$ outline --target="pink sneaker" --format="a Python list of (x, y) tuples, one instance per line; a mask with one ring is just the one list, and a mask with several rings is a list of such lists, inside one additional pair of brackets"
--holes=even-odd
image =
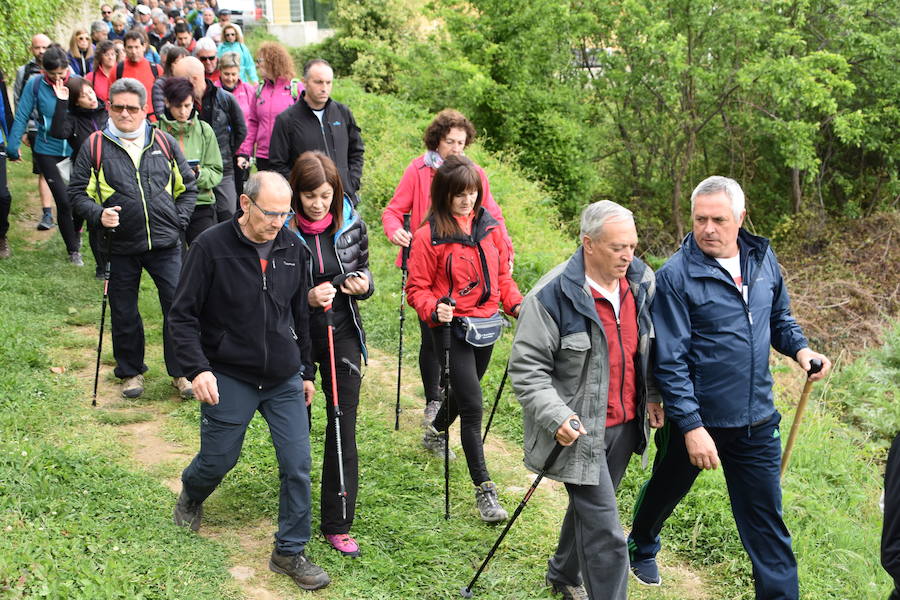
[(346, 534), (325, 534), (324, 536), (326, 540), (332, 547), (340, 552), (345, 556), (356, 557), (360, 556), (359, 546), (355, 539)]

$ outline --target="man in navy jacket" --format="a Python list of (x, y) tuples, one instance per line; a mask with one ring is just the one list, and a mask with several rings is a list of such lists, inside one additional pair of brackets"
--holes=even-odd
[(698, 184), (691, 196), (693, 231), (657, 274), (657, 290), (651, 313), (656, 331), (655, 370), (668, 421), (657, 439), (659, 447), (651, 478), (645, 485), (637, 505), (628, 544), (632, 571), (641, 584), (660, 585), (656, 559), (663, 524), (703, 469), (716, 469), (721, 461), (739, 534), (752, 563), (757, 599), (795, 600), (799, 597), (796, 561), (792, 551), (790, 535), (782, 519), (780, 479), (781, 448), (779, 427), (780, 417), (773, 404), (772, 379), (768, 363), (770, 347), (794, 359), (807, 371), (813, 358), (822, 360), (824, 369), (809, 379), (816, 380), (826, 377), (832, 364), (826, 357), (810, 350), (801, 329), (791, 314), (788, 297), (777, 261), (767, 240), (740, 229), (745, 216), (743, 192), (735, 180), (714, 176)]

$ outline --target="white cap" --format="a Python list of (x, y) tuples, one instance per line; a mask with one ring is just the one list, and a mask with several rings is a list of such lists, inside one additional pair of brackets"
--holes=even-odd
[(142, 4), (136, 7), (136, 11), (139, 13), (143, 14), (148, 15), (151, 13), (151, 9), (147, 6)]

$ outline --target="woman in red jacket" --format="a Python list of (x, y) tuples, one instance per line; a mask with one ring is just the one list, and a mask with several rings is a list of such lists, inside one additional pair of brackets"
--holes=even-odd
[(483, 191), (479, 170), (468, 158), (450, 155), (438, 169), (431, 186), (432, 206), (426, 221), (414, 234), (409, 262), (408, 302), (428, 326), (434, 352), (443, 361), (441, 324), (452, 323), (449, 405), (443, 405), (427, 428), (422, 444), (437, 455), (443, 455), (443, 432), (459, 415), (461, 423), (461, 440), (471, 478), (476, 488), (476, 504), (483, 520), (489, 522), (504, 521), (508, 515), (497, 500), (497, 490), (487, 471), (481, 439), (482, 399), (480, 381), (489, 364), (493, 343), (473, 345), (466, 338), (461, 319), (467, 317), (482, 318), (497, 316), (500, 303), (508, 314), (517, 316), (522, 296), (511, 276), (509, 248), (497, 220), (482, 207)]
[[(431, 206), (431, 187), (436, 171), (449, 156), (462, 156), (465, 149), (475, 140), (476, 132), (473, 124), (461, 113), (452, 109), (445, 109), (437, 114), (422, 136), (427, 151), (412, 161), (406, 169), (391, 199), (382, 214), (383, 229), (390, 242), (401, 247), (395, 264), (400, 268), (402, 248), (410, 246), (413, 234), (403, 228), (403, 214), (411, 214), (412, 232), (421, 225)], [(432, 351), (427, 324), (420, 321), (421, 343), (419, 351), (419, 367), (425, 391), (425, 420), (427, 424), (433, 420), (440, 403), (439, 379), (440, 371), (437, 357)], [(501, 209), (492, 197), (487, 177), (482, 167), (474, 165), (480, 179), (482, 194), (482, 206), (497, 220), (511, 262), (513, 258), (512, 243), (506, 229)]]

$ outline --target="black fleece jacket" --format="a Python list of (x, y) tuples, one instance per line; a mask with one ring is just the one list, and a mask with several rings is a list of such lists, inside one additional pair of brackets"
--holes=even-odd
[(257, 249), (244, 235), (237, 220), (242, 213), (238, 211), (231, 221), (221, 223), (205, 231), (192, 243), (183, 267), (173, 303), (168, 315), (168, 327), (177, 359), (189, 380), (204, 371), (216, 371), (263, 388), (277, 385), (300, 370), (308, 381), (314, 378), (309, 331), (308, 285), (306, 278), (309, 256), (296, 236), (286, 229), (280, 230), (274, 241), (266, 270), (262, 271)]

